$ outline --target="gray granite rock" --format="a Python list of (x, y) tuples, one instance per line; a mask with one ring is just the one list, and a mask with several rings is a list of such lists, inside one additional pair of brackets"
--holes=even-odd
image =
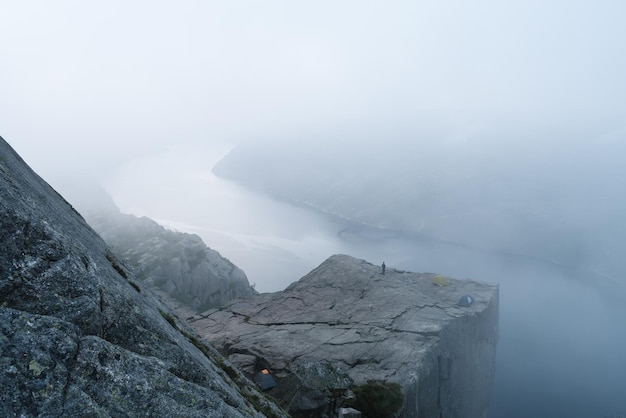
[[(435, 274), (403, 272), (388, 267), (385, 275), (381, 274), (380, 267), (345, 255), (334, 255), (310, 273), (283, 291), (236, 301), (221, 310), (209, 311), (192, 319), (191, 325), (245, 371), (251, 372), (257, 364), (270, 368), (279, 379), (278, 387), (301, 366), (309, 362), (328, 362), (347, 373), (356, 385), (364, 385), (370, 380), (399, 383), (403, 387), (404, 400), (403, 417), (482, 417), (486, 412), (493, 384), (498, 326), (498, 286), (469, 280), (439, 280)], [(459, 299), (468, 293), (475, 300), (470, 307), (457, 306)]]
[(175, 306), (181, 311), (185, 308), (197, 312), (218, 307), (234, 299), (256, 294), (243, 271), (216, 251), (206, 246), (200, 237), (196, 235), (168, 230), (151, 219), (127, 214), (122, 214), (109, 197), (103, 190), (95, 201), (81, 202), (80, 208), (89, 224), (96, 230), (110, 247), (112, 252), (128, 266), (138, 277), (167, 301), (169, 306)]
[(359, 411), (352, 408), (340, 408), (339, 413), (339, 418), (361, 418), (362, 414)]
[(69, 204), (27, 166), (5, 141), (0, 138), (0, 240), (3, 246), (0, 259), (0, 417), (56, 416), (100, 416), (104, 417), (151, 416), (257, 417), (286, 415), (263, 397), (256, 387), (176, 317), (111, 253), (104, 242)]
[(306, 362), (295, 368), (293, 372), (283, 378), (281, 385), (271, 392), (273, 397), (285, 400), (285, 406), (293, 416), (313, 416), (317, 417), (338, 415), (336, 410), (340, 401), (348, 395), (353, 382), (346, 372), (326, 361), (321, 362)]

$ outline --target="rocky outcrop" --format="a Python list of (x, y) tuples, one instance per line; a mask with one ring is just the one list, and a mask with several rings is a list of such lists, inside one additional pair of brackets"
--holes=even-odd
[(58, 416), (163, 416), (242, 417), (285, 416), (276, 406), (265, 400), (255, 387), (213, 349), (201, 341), (192, 330), (182, 323), (113, 255), (104, 242), (69, 204), (27, 166), (4, 140), (0, 139), (0, 241), (3, 247), (0, 257), (0, 387), (0, 417)]
[[(192, 319), (192, 326), (226, 355), (235, 364), (248, 373), (254, 373), (260, 367), (271, 369), (278, 378), (277, 393), (285, 405), (291, 405), (291, 398), (281, 393), (281, 386), (292, 388), (298, 385), (291, 376), (302, 366), (309, 363), (330, 364), (338, 370), (343, 370), (354, 382), (353, 388), (365, 388), (379, 383), (393, 395), (393, 383), (402, 387), (402, 417), (484, 417), (490, 399), (495, 369), (495, 358), (498, 329), (498, 286), (467, 280), (443, 279), (438, 275), (412, 273), (388, 268), (384, 276), (379, 266), (344, 255), (335, 255), (284, 291), (236, 301), (221, 310), (210, 311)], [(459, 301), (468, 294), (473, 298), (470, 306), (460, 306)], [(305, 412), (292, 409), (293, 416), (306, 416)], [(327, 406), (335, 401), (328, 397)]]
[(181, 310), (185, 308), (198, 312), (218, 307), (234, 299), (256, 294), (243, 271), (216, 251), (206, 246), (200, 237), (196, 235), (168, 230), (149, 218), (120, 213), (109, 197), (108, 203), (88, 206), (82, 212), (90, 225), (97, 231), (109, 246), (114, 254), (126, 264), (145, 283), (165, 299), (170, 306), (174, 306)]

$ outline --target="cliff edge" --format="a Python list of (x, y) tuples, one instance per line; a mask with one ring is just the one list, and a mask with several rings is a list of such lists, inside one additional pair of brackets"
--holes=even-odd
[(294, 387), (294, 381), (289, 378), (311, 364), (330, 364), (339, 374), (344, 373), (353, 381), (351, 388), (356, 391), (373, 381), (399, 384), (402, 389), (402, 410), (395, 416), (412, 417), (485, 417), (493, 385), (498, 327), (498, 286), (469, 280), (456, 280), (429, 273), (414, 273), (388, 268), (383, 276), (380, 267), (346, 255), (334, 255), (304, 277), (281, 292), (260, 295), (232, 303), (221, 310), (212, 310), (191, 319), (192, 326), (244, 371), (254, 375), (260, 367), (271, 369), (279, 383), (270, 393), (279, 398), (294, 416), (305, 416), (317, 407), (319, 411), (337, 407), (336, 400), (328, 399), (329, 404), (309, 402), (311, 410), (303, 410), (302, 396), (295, 390), (285, 390), (284, 385)]

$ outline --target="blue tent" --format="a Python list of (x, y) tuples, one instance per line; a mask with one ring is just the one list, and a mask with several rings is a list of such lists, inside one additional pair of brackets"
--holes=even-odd
[(473, 297), (472, 297), (469, 295), (465, 295), (461, 297), (458, 303), (459, 306), (467, 307), (471, 306), (474, 301)]

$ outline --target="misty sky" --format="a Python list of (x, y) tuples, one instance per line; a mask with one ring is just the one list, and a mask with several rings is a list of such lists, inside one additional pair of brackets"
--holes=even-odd
[(437, 115), (469, 123), (506, 114), (566, 122), (582, 118), (617, 120), (625, 111), (626, 35), (626, 3), (620, 0), (410, 1), (262, 1), (27, 1), (0, 2), (0, 134), (43, 176), (79, 170), (108, 169), (130, 156), (160, 152), (173, 142), (194, 146), (211, 141), (236, 142), (280, 134), (314, 130), (320, 127), (377, 125), (383, 128), (403, 126)]

